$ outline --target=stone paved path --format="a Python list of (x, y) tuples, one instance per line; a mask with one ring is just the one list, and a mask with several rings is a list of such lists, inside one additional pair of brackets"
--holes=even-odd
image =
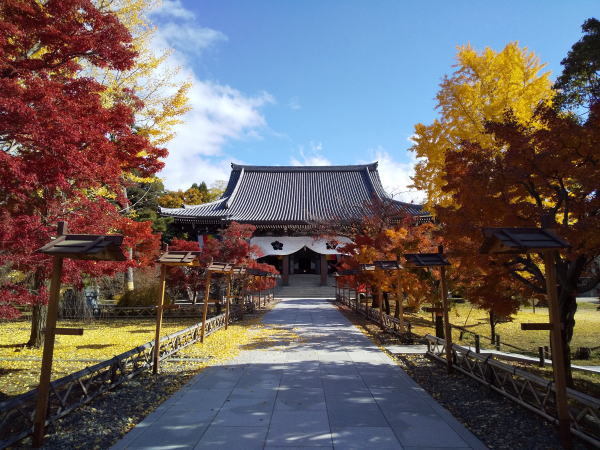
[(483, 444), (407, 376), (386, 354), (381, 351), (342, 315), (332, 303), (323, 299), (286, 299), (265, 315), (263, 322), (293, 328), (300, 336), (299, 342), (257, 350), (246, 350), (226, 365), (206, 369), (125, 436), (114, 448), (155, 448), (159, 449), (198, 448), (225, 449), (330, 448), (343, 449), (486, 448)]

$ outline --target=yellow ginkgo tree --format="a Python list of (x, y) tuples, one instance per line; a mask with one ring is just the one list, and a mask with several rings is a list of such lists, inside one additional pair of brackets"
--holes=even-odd
[(536, 109), (541, 103), (551, 103), (553, 96), (552, 85), (548, 71), (544, 72), (545, 66), (533, 52), (513, 41), (498, 53), (489, 47), (479, 53), (469, 45), (459, 47), (456, 57), (457, 61), (453, 75), (443, 77), (436, 99), (439, 118), (429, 125), (415, 124), (414, 145), (410, 148), (419, 160), (415, 168), (414, 187), (427, 192), (427, 207), (432, 212), (434, 205), (449, 206), (452, 196), (442, 190), (445, 183), (443, 178), (446, 152), (456, 151), (459, 144), (464, 141), (476, 143), (491, 151), (501, 150), (485, 130), (485, 122), (500, 120), (509, 109), (516, 120), (530, 123)]
[(99, 9), (113, 12), (128, 29), (133, 38), (133, 46), (137, 53), (135, 64), (131, 69), (118, 71), (107, 69), (103, 70), (96, 68), (93, 75), (104, 84), (103, 101), (108, 106), (118, 99), (127, 98), (129, 92), (134, 93), (138, 101), (130, 106), (136, 111), (136, 126), (139, 133), (147, 136), (154, 145), (163, 146), (174, 137), (174, 127), (181, 122), (181, 116), (190, 110), (188, 92), (191, 86), (191, 81), (184, 81), (178, 75), (180, 68), (169, 63), (171, 49), (156, 50), (152, 43), (157, 29), (151, 22), (149, 16), (152, 11), (159, 7), (161, 2), (157, 0), (95, 0)]

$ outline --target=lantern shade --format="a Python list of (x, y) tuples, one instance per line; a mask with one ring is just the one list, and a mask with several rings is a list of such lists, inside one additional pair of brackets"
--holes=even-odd
[(374, 263), (376, 267), (380, 269), (385, 271), (394, 270), (398, 270), (402, 268), (398, 261), (392, 260), (388, 260), (390, 261), (375, 261)]
[(404, 254), (404, 258), (406, 259), (408, 267), (422, 267), (445, 266), (450, 265), (449, 261), (445, 257), (442, 253), (420, 253), (418, 254)]
[(530, 251), (554, 250), (571, 247), (568, 243), (549, 230), (540, 228), (483, 228), (484, 241), (480, 249), (480, 253), (500, 253), (509, 254), (526, 253)]
[(246, 273), (246, 267), (244, 266), (234, 266), (232, 269), (232, 273), (235, 275), (242, 275)]
[(228, 263), (217, 262), (213, 262), (208, 266), (207, 270), (214, 273), (228, 273), (232, 271), (233, 267), (233, 265)]
[(109, 261), (124, 261), (127, 259), (123, 252), (121, 247), (123, 240), (123, 235), (98, 235), (76, 234), (66, 234), (58, 237), (36, 251), (38, 253), (42, 253), (54, 256), (78, 260)]
[(203, 252), (197, 251), (167, 251), (160, 256), (157, 261), (158, 263), (171, 266), (197, 266), (201, 264), (199, 260)]

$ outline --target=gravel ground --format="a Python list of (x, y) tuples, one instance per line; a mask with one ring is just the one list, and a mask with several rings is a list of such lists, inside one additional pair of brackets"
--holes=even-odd
[[(561, 449), (556, 428), (542, 418), (465, 375), (458, 373), (448, 375), (444, 364), (423, 355), (393, 355), (400, 366), (422, 387), (435, 399), (447, 409), (491, 449)], [(382, 332), (381, 328), (345, 307), (340, 307), (345, 316), (372, 338), (379, 346), (397, 342), (397, 338)], [(575, 449), (586, 449), (586, 445), (579, 441), (575, 443)]]
[[(108, 448), (181, 387), (198, 371), (192, 369), (178, 370), (174, 364), (168, 369), (164, 368), (161, 374), (156, 375), (146, 372), (115, 389), (106, 393), (95, 399), (90, 403), (65, 416), (48, 429), (49, 434), (44, 443), (44, 447), (49, 449)], [(27, 448), (31, 442), (23, 441), (22, 445)]]

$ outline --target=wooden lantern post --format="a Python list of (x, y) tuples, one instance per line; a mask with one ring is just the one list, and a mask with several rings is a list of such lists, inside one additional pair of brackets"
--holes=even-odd
[(204, 342), (206, 323), (208, 311), (208, 307), (209, 301), (211, 281), (212, 274), (210, 270), (207, 270), (205, 285), (205, 291), (203, 308), (202, 315), (201, 338), (201, 342)]
[(156, 314), (156, 320), (155, 341), (153, 357), (153, 373), (157, 374), (159, 369), (160, 349), (160, 338), (164, 304), (164, 300), (166, 283), (166, 273), (167, 265), (161, 265), (160, 272), (160, 278)]
[(178, 266), (199, 267), (202, 251), (167, 251), (160, 256), (156, 262), (160, 265), (160, 277), (158, 295), (156, 302), (156, 318), (155, 341), (153, 356), (153, 373), (158, 374), (160, 357), (160, 345), (161, 329), (164, 310), (168, 308), (174, 308), (174, 305), (169, 306), (165, 306), (164, 302), (166, 283), (166, 275), (167, 267), (172, 266)]
[(34, 420), (33, 439), (33, 447), (38, 448), (42, 446), (45, 432), (46, 419), (49, 407), (49, 396), (55, 338), (56, 334), (71, 335), (83, 335), (83, 329), (63, 328), (56, 328), (63, 262), (64, 258), (79, 260), (108, 261), (125, 261), (126, 259), (121, 248), (123, 236), (119, 235), (101, 235), (67, 234), (67, 222), (58, 222), (57, 238), (35, 251), (53, 256), (54, 260), (50, 287), (42, 362)]
[(404, 256), (407, 261), (407, 267), (419, 268), (436, 267), (440, 268), (441, 307), (435, 307), (428, 309), (438, 315), (443, 316), (443, 326), (446, 352), (447, 372), (452, 374), (453, 356), (453, 349), (451, 325), (449, 319), (449, 308), (447, 294), (447, 284), (445, 267), (450, 264), (443, 253), (443, 246), (438, 246), (438, 253), (405, 254)]
[(49, 389), (52, 370), (57, 318), (63, 260), (60, 256), (54, 257), (49, 299), (48, 303), (46, 327), (44, 342), (42, 361), (34, 423), (33, 446), (37, 448), (42, 446), (48, 409)]
[(230, 302), (232, 279), (232, 273), (228, 272), (226, 276), (227, 278), (226, 302), (225, 315), (225, 328), (227, 331), (228, 327), (230, 311)]
[(550, 338), (552, 349), (552, 364), (554, 379), (554, 386), (560, 439), (563, 448), (572, 448), (572, 442), (570, 428), (570, 419), (567, 394), (566, 371), (566, 364), (561, 333), (560, 311), (558, 302), (556, 268), (556, 259), (560, 249), (570, 248), (569, 244), (549, 229), (539, 228), (483, 228), (484, 241), (480, 250), (482, 253), (503, 254), (542, 253), (545, 269), (546, 290), (548, 302), (550, 323), (538, 324), (522, 324), (522, 330), (536, 330), (545, 329), (550, 330)]

